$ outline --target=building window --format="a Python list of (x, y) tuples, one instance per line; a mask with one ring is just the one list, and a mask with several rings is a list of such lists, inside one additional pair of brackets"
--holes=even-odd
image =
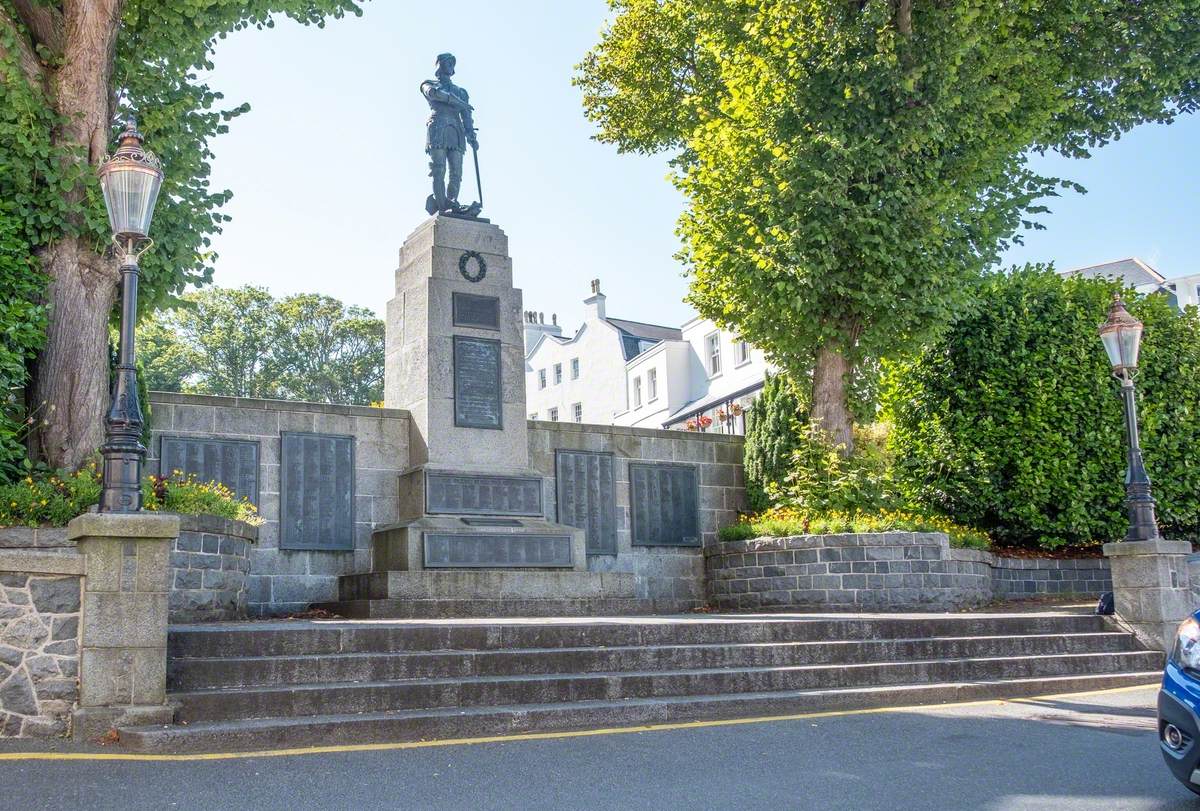
[(634, 408), (636, 409), (642, 407), (642, 382), (641, 377), (635, 377), (633, 383), (633, 392)]
[(549, 420), (553, 422), (558, 422), (558, 408), (550, 408), (548, 414), (549, 412)]
[(570, 371), (571, 379), (575, 380), (579, 378), (580, 365), (578, 358), (573, 358), (570, 362)]
[(742, 340), (737, 343), (735, 349), (735, 355), (736, 365), (740, 366), (749, 362), (751, 358), (751, 348), (748, 342)]
[(558, 385), (562, 383), (562, 363), (556, 363), (553, 367), (554, 384)]
[(706, 337), (705, 341), (706, 357), (706, 361), (709, 377), (715, 376), (721, 373), (720, 337), (720, 333), (713, 333)]
[(573, 406), (573, 418), (575, 423), (582, 423), (583, 419), (583, 411), (581, 403), (575, 403)]
[(656, 400), (658, 396), (657, 389), (657, 369), (651, 369), (647, 371), (646, 381), (647, 383), (647, 393), (648, 401), (652, 402)]
[(547, 385), (546, 370), (542, 369), (538, 371), (538, 389), (545, 389)]

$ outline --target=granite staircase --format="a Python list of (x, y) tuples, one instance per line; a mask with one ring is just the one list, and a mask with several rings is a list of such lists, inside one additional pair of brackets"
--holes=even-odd
[(121, 745), (142, 752), (241, 750), (451, 738), (910, 705), (1071, 692), (1153, 683), (1160, 677), (1163, 654), (1141, 649), (1131, 635), (1093, 615), (1046, 612), (1009, 614), (720, 616), (367, 622), (321, 621), (178, 626), (170, 634), (169, 700), (177, 706), (174, 725), (120, 729)]

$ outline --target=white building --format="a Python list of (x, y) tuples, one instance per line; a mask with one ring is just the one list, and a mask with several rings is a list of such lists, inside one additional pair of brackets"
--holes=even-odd
[(1180, 309), (1190, 305), (1200, 305), (1200, 274), (1169, 279), (1143, 261), (1135, 257), (1061, 272), (1062, 276), (1081, 276), (1087, 278), (1105, 278), (1119, 280), (1132, 287), (1139, 293), (1147, 294), (1157, 292), (1167, 296), (1175, 307)]
[(744, 413), (761, 388), (765, 373), (774, 369), (764, 359), (762, 352), (728, 332), (719, 330), (707, 319), (694, 318), (679, 329), (608, 317), (598, 279), (592, 282), (592, 295), (583, 302), (588, 306), (584, 322), (574, 336), (567, 339), (553, 317), (549, 326), (539, 314), (526, 313), (526, 346), (527, 405), (530, 419), (584, 422), (654, 428), (670, 428), (744, 434)]

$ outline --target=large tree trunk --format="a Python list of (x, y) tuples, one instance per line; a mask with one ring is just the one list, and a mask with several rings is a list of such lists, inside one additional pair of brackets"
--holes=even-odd
[[(119, 276), (116, 263), (94, 252), (89, 239), (68, 236), (55, 241), (40, 252), (43, 268), (50, 275), (48, 340), (37, 361), (32, 402), (46, 421), (35, 442), (45, 462), (53, 466), (74, 469), (101, 443), (103, 414), (108, 398), (108, 326)], [(113, 113), (111, 75), (123, 0), (65, 0), (61, 14), (29, 2), (18, 2), (18, 11), (38, 43), (62, 57), (48, 79), (55, 108), (65, 121), (54, 137), (56, 144), (79, 151), (77, 158), (96, 168), (107, 150)], [(82, 201), (85, 191), (79, 187), (66, 195), (73, 201)]]
[(831, 344), (825, 344), (817, 350), (814, 363), (811, 421), (824, 432), (838, 448), (842, 457), (849, 457), (854, 451), (853, 424), (848, 401), (848, 387), (851, 365), (845, 354)]
[(45, 404), (39, 413), (46, 421), (37, 434), (37, 451), (46, 462), (55, 467), (75, 469), (100, 445), (103, 433), (103, 417), (109, 395), (108, 326), (116, 295), (117, 287), (111, 264), (77, 239), (63, 239), (44, 251), (42, 257), (44, 267), (51, 277), (49, 296), (51, 303), (47, 342), (38, 358), (32, 405)]

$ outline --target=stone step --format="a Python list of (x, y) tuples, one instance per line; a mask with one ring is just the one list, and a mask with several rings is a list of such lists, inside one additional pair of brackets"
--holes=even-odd
[(517, 597), (490, 599), (480, 597), (469, 599), (450, 598), (430, 599), (354, 599), (320, 604), (315, 606), (349, 619), (453, 619), (467, 617), (511, 618), (520, 617), (589, 617), (609, 615), (654, 615), (682, 613), (702, 606), (701, 600), (671, 599), (649, 599), (630, 597), (529, 598)]
[(343, 576), (339, 579), (339, 596), (344, 601), (389, 600), (454, 600), (458, 601), (493, 600), (542, 600), (551, 598), (556, 601), (588, 599), (635, 599), (635, 575), (629, 572), (491, 570), (487, 569), (431, 570), (370, 572)]
[(437, 651), (317, 654), (313, 655), (200, 658), (173, 658), (168, 682), (171, 690), (192, 690), (225, 687), (342, 682), (375, 682), (401, 679), (642, 670), (672, 670), (896, 661), (1130, 651), (1135, 649), (1132, 636), (1119, 632), (1091, 632), (1087, 633), (830, 641), (728, 643), (681, 645), (503, 649), (479, 651)]
[(913, 684), (776, 692), (569, 702), (511, 706), (458, 707), (390, 712), (223, 721), (164, 726), (121, 728), (120, 743), (126, 750), (152, 753), (250, 750), (513, 735), (522, 733), (636, 726), (684, 721), (756, 717), (935, 704), (952, 702), (1048, 695), (1156, 684), (1161, 678), (1161, 669), (1157, 668), (1128, 672), (979, 681)]
[(1113, 630), (1105, 618), (1087, 614), (1022, 613), (1014, 614), (858, 615), (691, 615), (672, 617), (600, 617), (559, 619), (374, 622), (298, 621), (173, 626), (168, 639), (172, 658), (304, 655), (362, 652), (602, 647), (645, 645), (700, 644), (842, 640), (908, 639), (953, 636), (1073, 634)]
[(1046, 678), (1059, 676), (1149, 671), (1162, 666), (1163, 654), (1152, 651), (1115, 652), (798, 666), (463, 677), (372, 682), (340, 682), (188, 691), (169, 694), (169, 700), (177, 704), (176, 722), (189, 724), (204, 721), (380, 712), (417, 709), (528, 704), (806, 690), (906, 684)]

